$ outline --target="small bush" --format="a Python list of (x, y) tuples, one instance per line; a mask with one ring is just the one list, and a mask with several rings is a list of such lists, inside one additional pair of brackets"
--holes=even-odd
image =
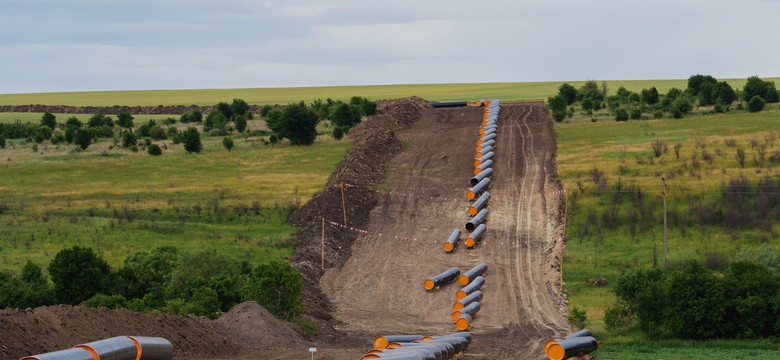
[(604, 319), (605, 326), (608, 331), (614, 331), (623, 330), (629, 327), (633, 321), (633, 314), (628, 306), (624, 303), (620, 302), (612, 306), (608, 306), (605, 310)]
[(748, 111), (752, 113), (758, 112), (763, 111), (766, 105), (766, 101), (761, 97), (757, 95), (751, 98), (747, 105)]
[(84, 306), (93, 308), (98, 307), (105, 307), (110, 309), (125, 308), (127, 305), (127, 300), (121, 295), (116, 294), (114, 295), (108, 295), (99, 293), (84, 302)]
[(156, 144), (152, 144), (148, 146), (147, 151), (149, 155), (156, 156), (162, 155), (162, 150), (160, 146)]
[(223, 140), (223, 146), (229, 153), (234, 147), (234, 142), (231, 138), (227, 137), (224, 137)]
[(585, 328), (588, 322), (587, 317), (585, 310), (580, 309), (576, 306), (572, 306), (569, 312), (568, 319), (573, 327), (581, 329)]

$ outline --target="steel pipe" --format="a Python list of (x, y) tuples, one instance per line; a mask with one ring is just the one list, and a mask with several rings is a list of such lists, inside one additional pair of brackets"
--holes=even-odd
[(475, 185), (468, 191), (466, 195), (469, 200), (475, 200), (478, 195), (482, 193), (482, 191), (486, 190), (489, 185), (491, 181), (489, 178), (483, 178), (479, 183)]
[(120, 336), (87, 343), (74, 346), (77, 348), (81, 348), (88, 351), (92, 355), (95, 360), (136, 360), (139, 351), (135, 341), (126, 336)]
[(463, 314), (456, 320), (455, 324), (456, 328), (461, 331), (469, 329), (472, 318), (469, 314)]
[(496, 133), (496, 127), (493, 125), (489, 125), (480, 129), (480, 134), (482, 137), (486, 136), (490, 134)]
[[(566, 336), (564, 339), (570, 339), (580, 337), (584, 337), (588, 336), (593, 337), (593, 335), (591, 331), (587, 329), (583, 329), (581, 330)], [(556, 342), (556, 339), (549, 339), (544, 345), (544, 347), (545, 353), (549, 347), (550, 346)]]
[(459, 310), (454, 310), (452, 317), (453, 323), (457, 322), (457, 320), (464, 314), (468, 314), (474, 318), (481, 308), (480, 302), (473, 302), (465, 307)]
[(468, 101), (458, 101), (454, 102), (434, 102), (430, 103), (431, 106), (435, 108), (443, 108), (460, 107), (464, 107), (468, 105)]
[[(471, 178), (470, 183), (471, 187), (477, 184), (483, 179), (489, 177), (493, 174), (493, 170), (492, 168), (488, 168)], [(487, 154), (491, 153), (493, 152), (487, 152), (489, 153)]]
[(70, 348), (72, 349), (61, 350), (47, 353), (24, 357), (19, 360), (95, 360), (90, 352), (84, 349), (80, 348)]
[(386, 335), (382, 336), (377, 336), (374, 340), (373, 344), (375, 349), (385, 349), (388, 345), (390, 343), (408, 342), (417, 341), (421, 339), (424, 335)]
[(485, 224), (481, 224), (472, 232), (471, 232), (464, 242), (467, 248), (471, 248), (476, 247), (477, 243), (481, 242), (481, 238), (485, 233), (487, 228)]
[(493, 134), (489, 134), (485, 136), (480, 138), (477, 142), (477, 145), (480, 145), (488, 141), (496, 138), (496, 134), (494, 132)]
[(443, 247), (446, 252), (452, 252), (457, 244), (458, 241), (460, 236), (460, 230), (458, 229), (454, 229), (445, 243), (444, 241)]
[(469, 283), (461, 289), (456, 293), (456, 300), (460, 300), (464, 298), (470, 294), (480, 289), (485, 283), (485, 278), (482, 276), (477, 276)]
[(476, 175), (485, 169), (486, 169), (493, 165), (493, 163), (492, 159), (485, 162), (484, 162), (479, 166), (475, 167), (474, 171), (474, 175)]
[(482, 262), (475, 266), (459, 276), (458, 283), (462, 286), (466, 286), (479, 276), (481, 276), (485, 274), (488, 268), (486, 263)]
[(561, 360), (580, 355), (588, 354), (597, 349), (598, 343), (595, 338), (588, 336), (582, 336), (584, 337), (579, 337), (567, 339), (557, 340), (544, 349), (549, 360)]
[(479, 289), (471, 294), (464, 298), (457, 301), (453, 304), (453, 311), (460, 310), (473, 302), (477, 301), (477, 302), (481, 301), (483, 297), (483, 294)]
[(470, 220), (466, 223), (465, 227), (467, 231), (473, 232), (476, 228), (478, 226), (483, 223), (486, 219), (489, 213), (488, 209), (482, 209), (481, 211)]
[(138, 360), (169, 360), (173, 359), (174, 348), (171, 342), (164, 338), (160, 337), (134, 336), (127, 336), (135, 343), (138, 350), (139, 356)]
[(495, 146), (495, 141), (496, 140), (492, 139), (488, 141), (481, 144), (482, 145), (478, 144), (476, 147), (476, 152), (480, 152), (484, 147), (489, 146)]
[[(424, 285), (426, 290), (431, 290), (444, 284), (454, 281), (459, 276), (461, 272), (458, 267), (454, 267), (444, 272), (425, 280)], [(422, 336), (419, 337), (422, 338)]]
[(493, 150), (494, 149), (493, 146), (489, 145), (483, 147), (478, 151), (477, 152), (478, 156), (474, 157), (480, 157), (485, 154)]
[(476, 201), (471, 204), (468, 210), (468, 214), (472, 216), (476, 215), (482, 208), (486, 206), (491, 196), (490, 192), (486, 191), (482, 193), (482, 194)]
[(493, 151), (490, 151), (474, 161), (474, 166), (477, 167), (481, 165), (484, 162), (491, 159), (495, 155)]

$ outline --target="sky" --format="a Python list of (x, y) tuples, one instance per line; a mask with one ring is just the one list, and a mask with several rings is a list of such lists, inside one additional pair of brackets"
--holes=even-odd
[(0, 0), (0, 94), (63, 91), (282, 87), (349, 85), (649, 79), (681, 79), (700, 72), (717, 78), (780, 77), (780, 48), (775, 40), (780, 16), (780, 0), (551, 0), (525, 1), (397, 0), (389, 1), (363, 0)]

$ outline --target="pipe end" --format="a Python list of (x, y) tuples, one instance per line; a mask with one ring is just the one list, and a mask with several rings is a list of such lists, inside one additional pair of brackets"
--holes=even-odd
[(468, 285), (469, 281), (468, 277), (464, 275), (460, 275), (458, 278), (458, 282), (461, 286), (465, 286)]
[(466, 297), (467, 295), (464, 290), (459, 290), (456, 294), (456, 299), (459, 300), (460, 300)]
[(549, 360), (563, 360), (565, 356), (565, 349), (558, 343), (556, 342), (552, 344), (546, 349), (546, 354)]
[(465, 241), (465, 246), (468, 248), (472, 248), (474, 247), (476, 243), (474, 239), (469, 237)]
[(456, 321), (456, 328), (461, 331), (465, 331), (465, 330), (469, 329), (469, 323), (468, 319), (464, 318), (461, 318)]
[(454, 244), (447, 242), (446, 241), (443, 245), (444, 250), (447, 252), (452, 252), (454, 249)]
[(476, 196), (476, 194), (472, 191), (468, 191), (467, 194), (467, 198), (470, 200), (474, 200)]
[(424, 283), (424, 285), (426, 290), (430, 290), (434, 289), (435, 285), (434, 281), (430, 279), (426, 279)]

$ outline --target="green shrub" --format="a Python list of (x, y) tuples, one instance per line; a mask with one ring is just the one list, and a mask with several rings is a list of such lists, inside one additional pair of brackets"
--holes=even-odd
[(188, 153), (200, 153), (203, 147), (201, 141), (200, 134), (197, 129), (193, 127), (189, 127), (188, 129), (182, 132), (179, 138), (183, 144), (185, 149)]
[(572, 326), (581, 329), (585, 328), (588, 322), (587, 317), (585, 310), (580, 309), (576, 306), (572, 306), (569, 312), (568, 319)]
[(149, 155), (156, 156), (162, 155), (162, 150), (160, 146), (156, 144), (152, 144), (147, 147), (147, 151)]
[(622, 108), (618, 108), (615, 112), (615, 120), (618, 121), (626, 121), (629, 119), (629, 115), (628, 111), (624, 108), (620, 107)]
[(281, 111), (277, 110), (271, 110), (268, 114), (267, 124), (278, 138), (285, 138), (289, 139), (291, 144), (296, 145), (309, 145), (313, 143), (317, 135), (316, 127), (319, 119), (316, 113), (302, 102), (291, 104)]
[(229, 153), (234, 147), (234, 142), (231, 138), (227, 137), (224, 137), (223, 140), (223, 146)]
[(558, 91), (559, 89), (559, 95), (565, 100), (568, 105), (570, 105), (576, 102), (578, 92), (575, 87), (567, 83), (564, 83), (559, 86)]
[(118, 294), (110, 295), (99, 293), (82, 303), (88, 307), (105, 307), (110, 309), (125, 308), (127, 305), (127, 300), (121, 295)]
[(53, 114), (47, 112), (43, 114), (40, 123), (40, 125), (49, 127), (50, 129), (54, 129), (57, 127), (56, 116)]
[(99, 293), (109, 293), (115, 279), (107, 262), (96, 254), (92, 249), (78, 246), (61, 250), (48, 265), (48, 271), (54, 284), (54, 292), (60, 303), (75, 305)]
[(633, 323), (633, 314), (629, 306), (621, 302), (619, 302), (613, 306), (609, 306), (605, 309), (604, 318), (605, 328), (609, 331), (617, 331), (626, 329)]
[(301, 301), (301, 295), (302, 283), (299, 273), (289, 264), (285, 262), (274, 261), (268, 264), (263, 264), (256, 267), (249, 278), (245, 286), (242, 288), (243, 300), (252, 300), (257, 302), (266, 308), (269, 312), (282, 319), (288, 319), (299, 314), (302, 310)]
[(761, 96), (757, 95), (753, 96), (747, 104), (748, 111), (752, 113), (758, 112), (763, 111), (766, 105), (766, 102)]

